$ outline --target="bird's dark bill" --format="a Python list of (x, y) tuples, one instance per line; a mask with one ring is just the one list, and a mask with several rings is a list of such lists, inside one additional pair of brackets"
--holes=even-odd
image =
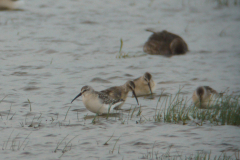
[(149, 82), (148, 84), (150, 91), (151, 95), (152, 93), (151, 87)]
[(82, 92), (80, 92), (71, 102), (71, 103), (76, 99), (82, 95)]
[(134, 90), (132, 90), (132, 92), (136, 100), (138, 105), (139, 105), (138, 99), (136, 95)]

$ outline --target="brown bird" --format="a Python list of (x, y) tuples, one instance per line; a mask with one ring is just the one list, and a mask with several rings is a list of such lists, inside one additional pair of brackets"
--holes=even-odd
[(14, 10), (18, 9), (22, 6), (24, 5), (24, 1), (22, 0), (0, 0), (0, 10)]
[(113, 99), (107, 95), (103, 93), (95, 91), (91, 86), (85, 86), (83, 87), (82, 87), (81, 91), (71, 102), (71, 103), (76, 99), (81, 96), (82, 96), (82, 100), (86, 108), (90, 111), (94, 113), (102, 114), (104, 113), (108, 113), (113, 111), (113, 109), (115, 109), (124, 102), (120, 99), (117, 100)]
[(184, 54), (188, 51), (188, 47), (185, 41), (179, 36), (168, 31), (164, 30), (161, 32), (155, 32), (151, 30), (146, 30), (154, 33), (149, 37), (148, 41), (144, 44), (143, 49), (146, 53), (154, 55), (163, 55), (170, 56), (175, 55)]
[[(127, 98), (129, 91), (132, 91), (132, 93), (134, 96), (136, 100), (138, 105), (139, 105), (138, 100), (135, 93), (135, 85), (133, 81), (128, 81), (123, 85), (119, 86), (115, 86), (101, 91), (102, 93), (106, 94), (112, 98), (116, 100), (121, 99), (125, 102)], [(123, 103), (119, 105), (118, 108), (119, 108), (125, 103)]]
[(193, 101), (197, 107), (198, 106), (200, 108), (205, 109), (214, 104), (214, 102), (216, 102), (218, 96), (219, 98), (219, 95), (217, 91), (208, 86), (201, 86), (197, 88), (194, 92), (192, 97)]
[(153, 82), (152, 75), (148, 72), (147, 71), (144, 75), (138, 78), (133, 80), (133, 81), (135, 85), (135, 90), (136, 96), (140, 96), (145, 95), (152, 94), (155, 89), (155, 85), (156, 87), (154, 80)]

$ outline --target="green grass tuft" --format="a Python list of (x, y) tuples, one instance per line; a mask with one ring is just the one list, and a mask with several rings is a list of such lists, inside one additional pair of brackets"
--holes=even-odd
[[(240, 96), (238, 96), (226, 95), (218, 99), (214, 105), (210, 106), (209, 105), (209, 109), (201, 109), (194, 105), (187, 102), (191, 99), (187, 99), (187, 97), (181, 96), (180, 97), (179, 92), (174, 96), (171, 95), (163, 98), (160, 96), (156, 107), (155, 114), (154, 118), (155, 122), (161, 122), (161, 121), (169, 123), (179, 123), (181, 122), (184, 126), (190, 120), (195, 121), (197, 125), (202, 125), (204, 121), (205, 122), (209, 122), (218, 125), (240, 125), (240, 111), (239, 100)], [(160, 108), (158, 108), (158, 104), (162, 104)]]

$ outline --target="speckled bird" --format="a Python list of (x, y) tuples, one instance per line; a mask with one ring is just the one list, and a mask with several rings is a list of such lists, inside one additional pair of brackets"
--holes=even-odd
[[(132, 93), (134, 96), (136, 100), (138, 105), (139, 105), (138, 100), (135, 93), (135, 85), (133, 81), (127, 81), (124, 85), (111, 87), (107, 89), (100, 91), (103, 93), (108, 95), (112, 98), (118, 100), (116, 99), (121, 99), (125, 102), (127, 98), (129, 91), (132, 91)], [(122, 104), (117, 107), (120, 108), (123, 104), (122, 102)]]
[(76, 99), (82, 95), (82, 100), (86, 108), (90, 111), (94, 113), (96, 113), (100, 114), (112, 112), (112, 110), (119, 106), (120, 105), (124, 102), (122, 99), (114, 99), (108, 96), (108, 95), (101, 92), (98, 92), (94, 90), (91, 86), (86, 86), (82, 87), (81, 91), (71, 102), (71, 103)]

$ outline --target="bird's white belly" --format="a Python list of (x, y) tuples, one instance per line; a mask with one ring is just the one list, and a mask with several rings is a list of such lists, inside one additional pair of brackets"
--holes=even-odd
[(98, 96), (99, 95), (93, 94), (86, 94), (82, 96), (82, 100), (86, 108), (90, 111), (94, 113), (98, 113), (99, 114), (112, 112), (112, 110), (116, 107), (117, 107), (123, 103), (125, 101), (120, 101), (114, 104), (107, 104), (103, 103), (103, 99), (102, 101)]
[(90, 111), (94, 113), (103, 113), (107, 112), (107, 108), (101, 103), (100, 103), (99, 99), (94, 97), (90, 98), (87, 98), (83, 96), (83, 102), (86, 108)]

